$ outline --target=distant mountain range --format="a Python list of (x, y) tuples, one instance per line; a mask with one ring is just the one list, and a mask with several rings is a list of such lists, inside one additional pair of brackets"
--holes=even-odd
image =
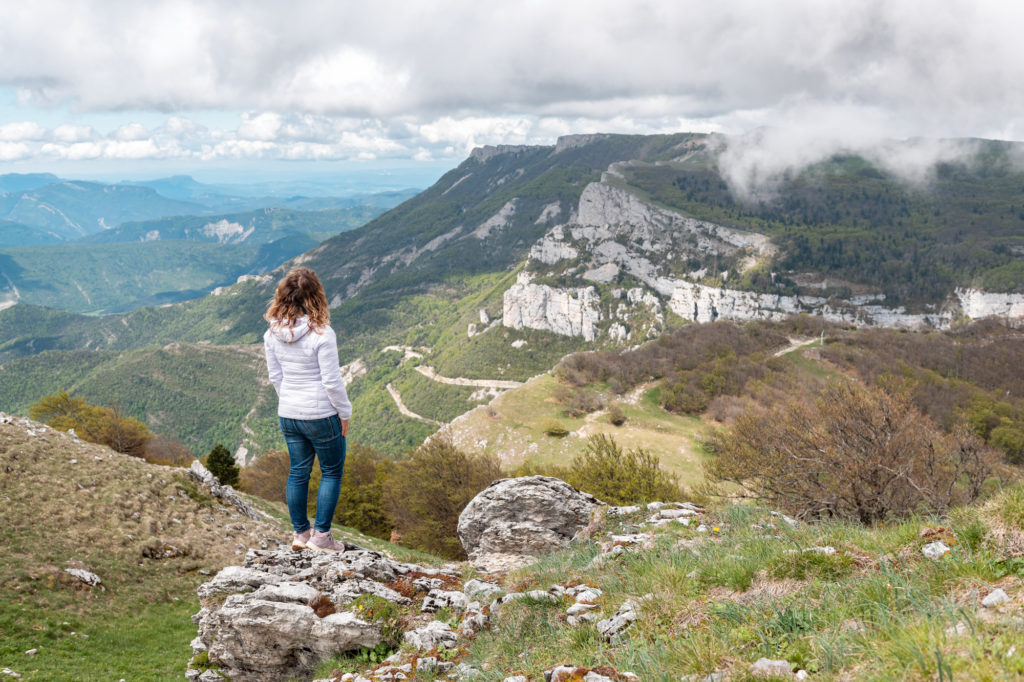
[[(334, 236), (287, 263), (208, 296), (161, 308), (143, 308), (118, 316), (87, 317), (22, 305), (0, 311), (0, 358), (11, 373), (9, 360), (53, 349), (47, 363), (76, 371), (60, 354), (84, 349), (123, 351), (176, 343), (254, 344), (266, 326), (261, 316), (279, 276), (300, 261), (320, 273), (329, 299), (343, 363), (359, 362), (364, 373), (351, 391), (367, 437), (398, 454), (434, 428), (399, 413), (385, 388), (388, 384), (421, 406), (446, 405), (430, 419), (447, 419), (466, 398), (412, 373), (388, 348), (413, 348), (443, 377), (524, 380), (553, 366), (567, 352), (586, 348), (637, 344), (681, 323), (719, 319), (777, 319), (795, 313), (819, 314), (844, 324), (951, 327), (988, 314), (1024, 321), (1024, 172), (1013, 163), (1019, 144), (978, 140), (970, 160), (938, 164), (924, 183), (910, 184), (859, 155), (840, 155), (781, 177), (770, 200), (749, 201), (732, 192), (721, 170), (719, 151), (730, 141), (719, 136), (682, 134), (653, 136), (593, 135), (564, 137), (555, 145), (482, 147), (428, 189), (356, 229)], [(230, 248), (259, 219), (234, 216), (172, 225), (154, 222), (123, 226), (119, 238), (138, 240), (150, 234), (196, 234)], [(139, 403), (158, 404), (160, 397), (149, 396)]]
[(105, 231), (127, 222), (136, 222), (176, 216), (203, 216), (254, 211), (265, 208), (284, 208), (296, 211), (316, 211), (367, 206), (383, 209), (389, 208), (414, 195), (416, 189), (390, 190), (378, 193), (354, 192), (322, 185), (295, 182), (291, 189), (311, 189), (321, 193), (312, 195), (290, 194), (259, 194), (266, 184), (219, 186), (200, 183), (186, 175), (151, 181), (109, 184), (64, 179), (45, 174), (0, 174), (0, 248), (31, 246), (72, 241)]
[[(7, 217), (0, 220), (0, 305), (21, 302), (86, 313), (124, 312), (145, 305), (160, 305), (202, 296), (215, 288), (234, 283), (240, 276), (263, 273), (339, 232), (358, 227), (416, 192), (411, 190), (341, 196), (243, 197), (228, 195), (185, 176), (143, 183), (106, 185), (99, 183), (62, 180), (50, 174), (18, 175), (0, 175), (0, 214)], [(216, 213), (215, 208), (233, 207), (236, 212)]]

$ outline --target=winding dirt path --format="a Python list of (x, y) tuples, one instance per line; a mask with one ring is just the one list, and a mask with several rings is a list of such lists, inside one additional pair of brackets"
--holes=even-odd
[(790, 343), (791, 344), (772, 354), (775, 357), (780, 357), (796, 350), (802, 347), (810, 345), (818, 341), (818, 338), (803, 339), (795, 338), (789, 338)]
[(524, 382), (508, 380), (491, 380), (445, 377), (438, 374), (432, 367), (421, 365), (414, 368), (422, 375), (436, 382), (452, 385), (481, 388), (488, 388), (501, 390), (514, 389), (522, 386)]
[(407, 417), (438, 426), (445, 425), (441, 422), (424, 417), (412, 411), (403, 403), (399, 392), (395, 389), (391, 383), (387, 383), (386, 388), (396, 405), (401, 414)]

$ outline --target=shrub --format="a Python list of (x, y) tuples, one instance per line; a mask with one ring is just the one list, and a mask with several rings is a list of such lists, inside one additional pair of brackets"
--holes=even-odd
[(464, 558), (465, 554), (457, 535), (457, 526), (459, 514), (470, 500), (493, 481), (503, 476), (496, 460), (484, 455), (469, 455), (455, 447), (450, 440), (435, 436), (413, 452), (409, 459), (395, 463), (393, 471), (385, 483), (385, 508), (395, 529), (401, 536), (404, 543), (426, 551), (453, 558)]
[(582, 387), (570, 387), (561, 385), (556, 387), (553, 393), (556, 400), (561, 403), (565, 408), (566, 415), (572, 418), (578, 418), (588, 413), (593, 412), (603, 407), (603, 401), (600, 394), (593, 390)]
[(543, 431), (546, 435), (560, 438), (568, 435), (569, 431), (560, 421), (552, 418), (545, 421), (542, 426)]
[(869, 388), (853, 381), (831, 381), (812, 402), (797, 395), (769, 409), (752, 408), (743, 414), (730, 432), (718, 432), (711, 443), (717, 456), (706, 468), (713, 481), (736, 483), (751, 494), (799, 517), (834, 517), (868, 523), (928, 510), (940, 511), (976, 499), (995, 464), (995, 455), (966, 427), (946, 435), (914, 407), (909, 389), (890, 380)]
[(133, 418), (124, 416), (117, 406), (107, 408), (90, 405), (84, 399), (73, 397), (65, 390), (58, 393), (41, 399), (29, 408), (30, 418), (50, 424), (55, 429), (66, 431), (73, 429), (79, 437), (90, 442), (106, 445), (115, 451), (142, 459), (153, 434), (143, 423)]
[(645, 450), (636, 449), (625, 452), (619, 447), (614, 439), (603, 434), (590, 435), (584, 452), (574, 458), (566, 481), (610, 504), (625, 504), (642, 502), (678, 500), (681, 496), (681, 491), (674, 475), (661, 468), (659, 458)]
[(222, 444), (218, 444), (206, 455), (206, 466), (215, 477), (219, 480), (222, 485), (238, 485), (240, 470), (230, 452)]
[(391, 524), (384, 506), (385, 485), (394, 468), (395, 463), (380, 452), (367, 446), (356, 444), (348, 452), (341, 484), (339, 503), (334, 519), (339, 523), (350, 526), (375, 537), (386, 538), (390, 536)]
[(621, 406), (617, 403), (613, 404), (609, 410), (609, 422), (615, 426), (622, 426), (626, 421), (626, 416)]
[(246, 492), (271, 501), (285, 503), (285, 488), (290, 469), (290, 460), (287, 451), (272, 450), (261, 454), (240, 471), (240, 488)]

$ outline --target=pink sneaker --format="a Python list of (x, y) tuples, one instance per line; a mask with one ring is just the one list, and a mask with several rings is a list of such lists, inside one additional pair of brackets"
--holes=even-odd
[(307, 549), (338, 553), (337, 552), (345, 552), (345, 544), (335, 541), (330, 531), (325, 532), (321, 532), (314, 529), (311, 537), (306, 545)]
[(302, 533), (294, 533), (291, 546), (292, 550), (299, 550), (306, 549), (311, 535), (311, 529), (308, 529)]

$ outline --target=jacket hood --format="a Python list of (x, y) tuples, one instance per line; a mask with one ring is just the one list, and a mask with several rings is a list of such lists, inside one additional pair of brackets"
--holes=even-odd
[(280, 325), (277, 319), (271, 322), (270, 330), (273, 336), (284, 343), (293, 343), (309, 333), (310, 329), (308, 317), (304, 316), (296, 320), (294, 326)]

